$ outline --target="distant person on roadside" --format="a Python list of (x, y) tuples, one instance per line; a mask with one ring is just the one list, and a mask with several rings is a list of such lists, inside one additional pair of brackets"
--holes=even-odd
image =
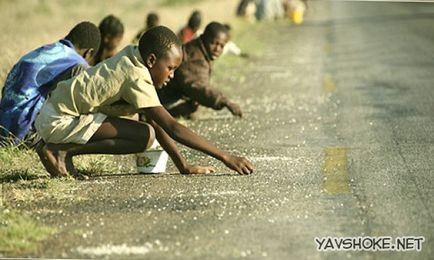
[(68, 35), (64, 38), (54, 43), (45, 45), (26, 54), (13, 66), (6, 79), (2, 92), (2, 98), (0, 102), (0, 145), (14, 144), (16, 145), (24, 142), (27, 146), (32, 147), (38, 141), (38, 137), (35, 132), (33, 124), (39, 111), (48, 95), (56, 86), (57, 82), (70, 78), (79, 73), (86, 68), (96, 52), (100, 43), (100, 34), (98, 28), (93, 23), (87, 22), (81, 22), (72, 28)]
[(168, 86), (157, 91), (163, 105), (173, 117), (178, 117), (182, 116), (188, 118), (198, 109), (199, 104), (216, 110), (220, 110), (226, 108), (235, 116), (242, 117), (242, 112), (240, 106), (230, 100), (219, 91), (210, 86), (210, 80), (213, 61), (217, 59), (223, 52), (224, 47), (229, 39), (227, 29), (224, 25), (217, 22), (212, 22), (207, 25), (203, 34), (199, 37), (183, 46), (184, 59), (179, 68), (175, 71), (175, 75), (173, 80), (169, 82)]
[(231, 40), (231, 26), (228, 24), (224, 24), (225, 28), (226, 27), (228, 34), (228, 41), (224, 47), (223, 54), (224, 55), (233, 55), (245, 58), (248, 58), (249, 56), (249, 55), (241, 50), (234, 41)]
[[(126, 47), (110, 59), (104, 61), (69, 80), (60, 82), (45, 103), (36, 119), (35, 126), (43, 140), (38, 144), (36, 149), (42, 163), (52, 177), (60, 177), (70, 175), (80, 179), (88, 178), (77, 172), (73, 164), (73, 157), (78, 155), (93, 154), (130, 154), (142, 152), (151, 146), (156, 139), (172, 159), (179, 172), (185, 174), (201, 174), (214, 172), (214, 167), (193, 165), (189, 164), (178, 150), (174, 140), (193, 149), (203, 152), (223, 162), (226, 166), (240, 174), (249, 174), (253, 172), (253, 165), (245, 158), (234, 156), (219, 149), (175, 120), (161, 105), (156, 91), (164, 86), (173, 78), (174, 72), (181, 63), (183, 55), (181, 42), (171, 30), (163, 26), (157, 26), (145, 32), (141, 38), (138, 46), (130, 45)], [(146, 116), (147, 123), (121, 118), (119, 117), (136, 113)]]
[(95, 56), (93, 61), (92, 61), (91, 65), (95, 65), (102, 61), (111, 57), (115, 55), (120, 44), (123, 38), (124, 32), (124, 26), (120, 19), (113, 15), (108, 15), (101, 21), (98, 28), (99, 28), (101, 35), (101, 43), (98, 51)]
[(145, 21), (145, 27), (139, 31), (135, 37), (132, 42), (134, 44), (138, 44), (140, 38), (143, 34), (145, 32), (151, 28), (152, 28), (159, 25), (160, 24), (159, 19), (159, 17), (157, 13), (152, 12), (148, 14)]
[(307, 9), (307, 0), (286, 0), (284, 4), (286, 11), (287, 16), (290, 18), (293, 23), (297, 25), (302, 24), (304, 20), (304, 16)]
[(200, 12), (196, 9), (191, 15), (189, 18), (187, 25), (180, 30), (178, 34), (178, 36), (182, 43), (184, 44), (198, 37), (198, 31), (201, 25), (202, 20), (202, 16)]
[(282, 0), (257, 0), (255, 1), (256, 7), (256, 11), (255, 15), (257, 20), (259, 21), (264, 20), (275, 20), (283, 17), (284, 16), (284, 12)]
[(249, 4), (254, 2), (254, 0), (240, 0), (236, 10), (236, 15), (240, 17), (244, 17), (246, 14)]
[(238, 17), (242, 17), (249, 21), (250, 22), (254, 22), (256, 18), (255, 19), (256, 8), (255, 1), (253, 0), (241, 0), (238, 5), (237, 7), (236, 14)]

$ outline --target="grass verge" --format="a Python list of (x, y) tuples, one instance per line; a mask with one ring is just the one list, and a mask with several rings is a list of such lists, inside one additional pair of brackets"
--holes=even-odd
[(55, 229), (40, 225), (27, 215), (6, 209), (5, 209), (0, 212), (0, 256), (12, 256), (29, 254), (37, 249), (39, 242), (45, 239), (55, 232)]

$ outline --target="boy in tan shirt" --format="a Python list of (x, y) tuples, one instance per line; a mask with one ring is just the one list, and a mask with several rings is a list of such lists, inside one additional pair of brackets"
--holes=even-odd
[[(162, 147), (166, 150), (181, 173), (190, 174), (215, 172), (212, 167), (188, 164), (177, 149), (174, 140), (192, 148), (203, 152), (223, 162), (229, 168), (241, 174), (249, 174), (253, 172), (253, 166), (247, 159), (231, 155), (219, 149), (178, 122), (161, 106), (156, 90), (167, 84), (182, 61), (181, 43), (171, 30), (162, 26), (151, 28), (141, 37), (138, 47), (129, 45), (116, 55), (94, 67), (88, 69), (76, 77), (59, 83), (42, 108), (34, 126), (43, 139), (37, 148), (38, 154), (47, 171), (54, 177), (72, 175), (78, 178), (86, 178), (75, 171), (72, 161), (73, 156), (85, 154), (128, 154), (142, 152), (151, 145), (156, 137)], [(147, 124), (118, 117), (135, 113), (145, 114), (147, 120)]]

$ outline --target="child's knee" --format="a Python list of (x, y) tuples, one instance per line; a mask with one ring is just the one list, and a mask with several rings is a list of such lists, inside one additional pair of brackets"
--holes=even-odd
[(147, 143), (145, 140), (145, 149), (147, 149), (154, 143), (155, 139), (155, 131), (153, 127), (149, 124), (145, 123), (147, 136)]
[(138, 121), (134, 128), (130, 129), (131, 130), (124, 134), (126, 134), (125, 138), (133, 142), (135, 147), (139, 150), (143, 151), (147, 149), (152, 145), (155, 140), (155, 130), (150, 124), (142, 122), (138, 123)]

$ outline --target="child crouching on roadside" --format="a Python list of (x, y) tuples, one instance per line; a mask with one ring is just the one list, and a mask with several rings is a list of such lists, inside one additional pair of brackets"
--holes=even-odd
[[(141, 152), (148, 148), (156, 138), (169, 155), (180, 172), (184, 174), (208, 173), (216, 171), (211, 167), (188, 164), (176, 147), (174, 140), (189, 147), (203, 152), (223, 162), (226, 166), (240, 174), (249, 174), (253, 172), (253, 166), (247, 159), (231, 155), (219, 149), (178, 122), (161, 106), (156, 90), (167, 84), (182, 61), (181, 43), (175, 34), (167, 27), (157, 26), (144, 33), (139, 42), (139, 46), (128, 46), (111, 58), (86, 70), (75, 78), (60, 82), (42, 108), (34, 126), (43, 140), (37, 145), (37, 151), (42, 163), (51, 176), (56, 177), (71, 175), (77, 178), (87, 178), (78, 173), (73, 165), (72, 158), (77, 155), (90, 154), (129, 154)], [(119, 116), (134, 114), (135, 113), (145, 114), (147, 123), (120, 118)]]

